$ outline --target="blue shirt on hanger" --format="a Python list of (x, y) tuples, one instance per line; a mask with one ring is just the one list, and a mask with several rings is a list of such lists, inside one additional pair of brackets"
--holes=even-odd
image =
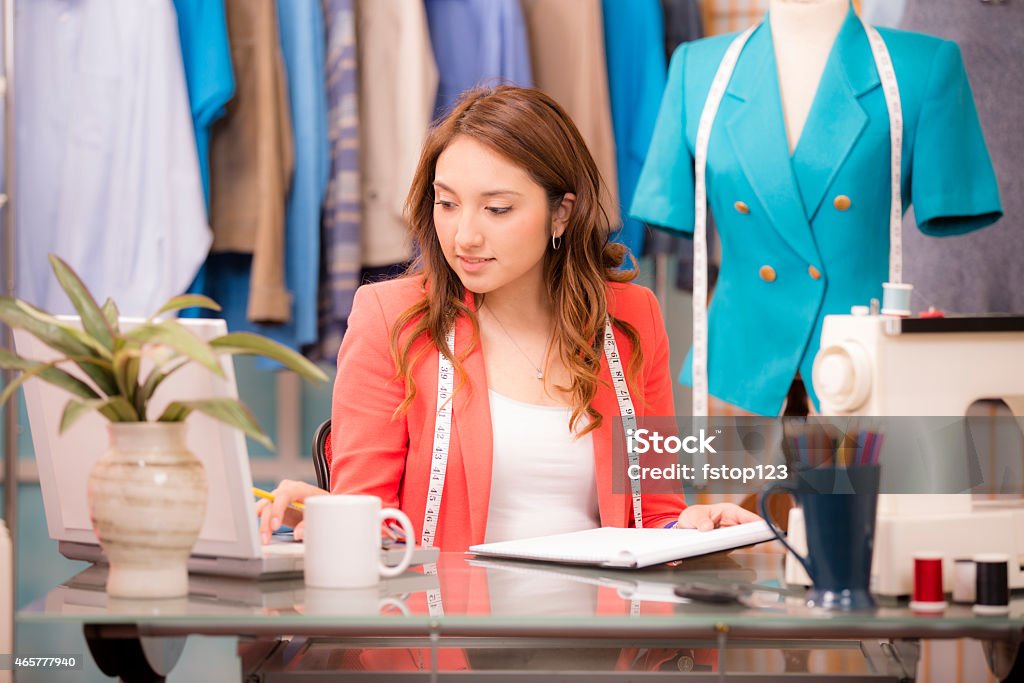
[(519, 0), (425, 0), (431, 41), (439, 73), (438, 93), (434, 114), (438, 118), (454, 104), (461, 92), (479, 85), (494, 85), (505, 83), (526, 87), (533, 87), (528, 37)]
[[(191, 110), (201, 177), (207, 208), (210, 200), (209, 148), (210, 128), (225, 113), (227, 104), (234, 95), (235, 86), (226, 21), (224, 0), (174, 0), (183, 63)], [(206, 289), (206, 267), (204, 263), (189, 289), (189, 293), (204, 293)], [(202, 309), (187, 309), (181, 313), (181, 317), (200, 317)]]
[[(666, 67), (664, 49), (664, 20), (659, 0), (603, 0), (602, 4), (610, 100), (615, 141), (620, 205), (624, 214), (630, 205), (653, 134), (666, 78)], [(643, 255), (646, 227), (642, 222), (624, 215), (623, 225), (613, 238), (625, 244), (638, 260)]]
[(224, 317), (233, 331), (250, 330), (267, 336), (296, 350), (317, 340), (318, 283), (320, 256), (320, 225), (321, 207), (329, 176), (329, 155), (325, 63), (325, 39), (323, 9), (319, 0), (291, 0), (277, 3), (279, 35), (287, 77), (294, 145), (294, 172), (286, 207), (285, 248), (285, 276), (287, 288), (294, 295), (291, 321), (278, 325), (265, 325), (248, 322), (246, 314), (249, 296), (251, 254), (215, 254), (210, 258), (208, 293), (222, 305)]
[(181, 46), (181, 50), (196, 140), (201, 175), (207, 204), (209, 200), (209, 138), (211, 125), (223, 115), (227, 104), (233, 96), (235, 87), (225, 13), (224, 0), (174, 0)]

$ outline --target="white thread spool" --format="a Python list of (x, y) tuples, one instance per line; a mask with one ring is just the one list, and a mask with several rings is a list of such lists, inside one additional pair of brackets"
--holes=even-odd
[(881, 313), (885, 315), (899, 316), (906, 317), (911, 315), (910, 304), (913, 286), (910, 284), (883, 282), (883, 297)]
[(961, 558), (956, 560), (954, 566), (954, 583), (952, 595), (953, 602), (961, 603), (974, 604), (976, 593), (976, 579), (975, 564), (972, 559)]

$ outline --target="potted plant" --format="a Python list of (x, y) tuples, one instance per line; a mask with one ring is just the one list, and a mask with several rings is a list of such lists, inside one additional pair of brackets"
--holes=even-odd
[(80, 326), (59, 319), (21, 300), (0, 296), (0, 322), (32, 335), (58, 355), (47, 363), (0, 349), (0, 367), (21, 372), (0, 394), (0, 406), (26, 381), (33, 377), (61, 388), (70, 394), (59, 424), (63, 433), (83, 415), (94, 409), (108, 420), (109, 448), (92, 469), (88, 483), (90, 513), (94, 529), (110, 563), (107, 588), (111, 596), (135, 598), (174, 597), (188, 594), (187, 561), (204, 520), (207, 480), (200, 460), (185, 446), (185, 420), (196, 411), (237, 428), (264, 445), (273, 446), (243, 402), (228, 398), (170, 402), (159, 414), (150, 409), (154, 395), (165, 380), (188, 363), (195, 363), (223, 378), (220, 355), (256, 355), (270, 358), (309, 380), (326, 381), (327, 377), (318, 367), (290, 349), (259, 335), (243, 332), (230, 333), (204, 342), (173, 317), (161, 317), (190, 306), (221, 310), (213, 300), (201, 295), (175, 296), (137, 326), (121, 330), (117, 305), (110, 299), (100, 306), (74, 271), (60, 257), (50, 255), (52, 269), (79, 316)]

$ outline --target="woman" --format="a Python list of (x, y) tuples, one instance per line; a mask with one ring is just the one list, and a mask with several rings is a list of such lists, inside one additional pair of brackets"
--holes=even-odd
[[(626, 480), (612, 459), (612, 425), (620, 416), (620, 395), (609, 368), (609, 358), (621, 359), (625, 384), (637, 416), (674, 414), (667, 337), (657, 302), (649, 290), (630, 284), (636, 270), (621, 270), (626, 248), (609, 241), (608, 220), (600, 208), (601, 179), (584, 142), (563, 108), (538, 90), (502, 87), (467, 92), (449, 115), (429, 133), (405, 206), (406, 216), (422, 252), (408, 277), (359, 288), (340, 353), (333, 402), (332, 492), (379, 495), (384, 505), (400, 507), (418, 525), (435, 526), (431, 542), (444, 551), (463, 551), (472, 544), (607, 526), (678, 527), (708, 529), (759, 519), (734, 504), (686, 506), (682, 495), (644, 494), (638, 511), (628, 490), (613, 492), (612, 482)], [(302, 537), (302, 521), (286, 505), (324, 492), (304, 482), (284, 481), (275, 491), (275, 502), (260, 507), (263, 540), (284, 521)], [(439, 367), (451, 363), (451, 400), (438, 400)], [(444, 473), (441, 485), (441, 501), (428, 502), (432, 470)], [(451, 426), (436, 434), (439, 404), (451, 410)], [(605, 340), (606, 322), (610, 321), (615, 343)], [(454, 354), (446, 340), (454, 320)]]

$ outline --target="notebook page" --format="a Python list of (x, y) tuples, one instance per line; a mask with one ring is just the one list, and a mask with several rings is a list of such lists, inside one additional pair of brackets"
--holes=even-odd
[(664, 562), (722, 551), (771, 539), (773, 535), (763, 521), (705, 531), (670, 529), (641, 529), (605, 527), (577, 532), (470, 546), (469, 552), (477, 555), (616, 567), (643, 567)]

